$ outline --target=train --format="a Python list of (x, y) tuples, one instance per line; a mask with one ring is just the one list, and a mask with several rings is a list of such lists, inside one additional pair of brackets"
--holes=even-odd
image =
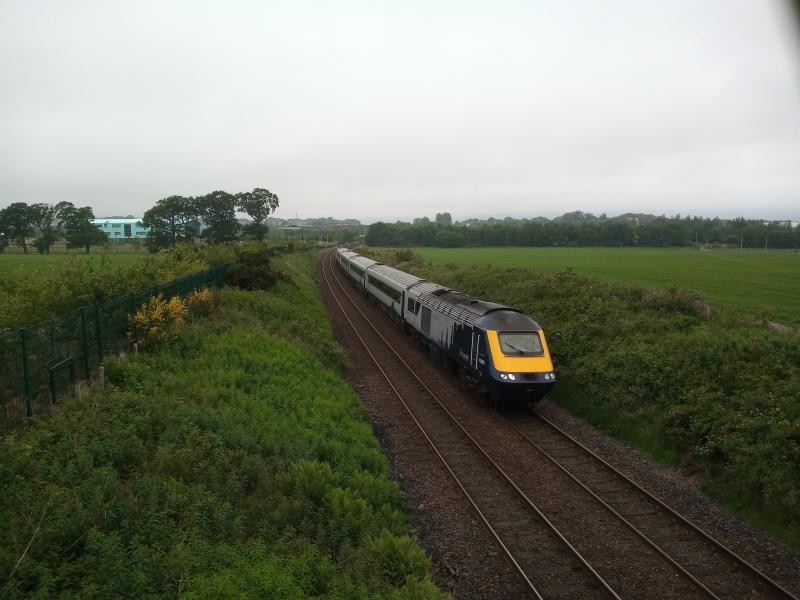
[(338, 247), (334, 259), (361, 291), (374, 299), (412, 336), (421, 338), (430, 348), (443, 356), (446, 363), (456, 370), (495, 406), (511, 403), (531, 403), (542, 399), (556, 382), (556, 375), (544, 332), (537, 322), (514, 308), (482, 300), (380, 263), (344, 247)]

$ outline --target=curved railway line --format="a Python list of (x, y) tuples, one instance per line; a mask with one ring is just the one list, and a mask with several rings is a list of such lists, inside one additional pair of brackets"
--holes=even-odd
[[(447, 406), (404, 358), (359, 305), (359, 301), (345, 288), (357, 293), (351, 282), (343, 283), (331, 255), (323, 258), (323, 273), (326, 285), (347, 323), (412, 420), (520, 578), (523, 588), (535, 598), (597, 598), (650, 597), (643, 585), (667, 598), (798, 598), (654, 496), (549, 421), (529, 411), (517, 411), (507, 417), (491, 411), (488, 422), (477, 423), (458, 405)], [(554, 481), (572, 488), (569, 498), (558, 498), (561, 509), (550, 500), (546, 509), (534, 497)], [(564, 514), (586, 512), (582, 523), (569, 523)], [(382, 319), (378, 326), (386, 330), (388, 319)], [(493, 442), (499, 437), (507, 446)], [(359, 329), (353, 318), (365, 325)]]

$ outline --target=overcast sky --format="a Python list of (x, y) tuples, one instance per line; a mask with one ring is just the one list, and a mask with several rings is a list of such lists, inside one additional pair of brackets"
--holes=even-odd
[(800, 219), (800, 51), (786, 6), (778, 0), (621, 0), (570, 2), (500, 1), (302, 2), (0, 1), (0, 203), (69, 201), (91, 205), (97, 215), (141, 214), (161, 197), (268, 187), (282, 198), (277, 217), (327, 216), (395, 220), (449, 211), (457, 219), (479, 216), (555, 216), (572, 209), (600, 213), (645, 212)]

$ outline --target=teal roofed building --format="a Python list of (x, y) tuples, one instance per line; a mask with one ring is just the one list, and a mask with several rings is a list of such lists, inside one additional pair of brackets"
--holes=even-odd
[(135, 239), (144, 240), (149, 232), (149, 228), (143, 227), (140, 219), (130, 218), (98, 218), (91, 221), (105, 233), (106, 233), (111, 241), (123, 242)]

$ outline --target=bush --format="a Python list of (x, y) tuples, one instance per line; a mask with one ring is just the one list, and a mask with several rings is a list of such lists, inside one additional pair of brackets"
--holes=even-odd
[(396, 586), (402, 586), (408, 577), (423, 579), (430, 568), (430, 562), (426, 554), (416, 543), (414, 539), (408, 536), (395, 536), (383, 529), (379, 537), (372, 539), (369, 546), (379, 571), (382, 575)]
[(222, 302), (222, 297), (218, 290), (207, 288), (191, 292), (187, 297), (185, 301), (189, 316), (194, 317), (209, 318), (219, 310)]
[(128, 338), (133, 342), (137, 342), (142, 349), (152, 348), (175, 340), (186, 324), (187, 308), (183, 300), (176, 296), (166, 301), (160, 293), (159, 295), (149, 300), (140, 307), (137, 312), (129, 317), (129, 327)]
[(266, 247), (260, 244), (253, 244), (243, 247), (237, 254), (236, 262), (228, 270), (226, 274), (226, 284), (246, 290), (269, 290), (275, 283), (277, 278), (271, 267), (270, 258), (267, 254)]

